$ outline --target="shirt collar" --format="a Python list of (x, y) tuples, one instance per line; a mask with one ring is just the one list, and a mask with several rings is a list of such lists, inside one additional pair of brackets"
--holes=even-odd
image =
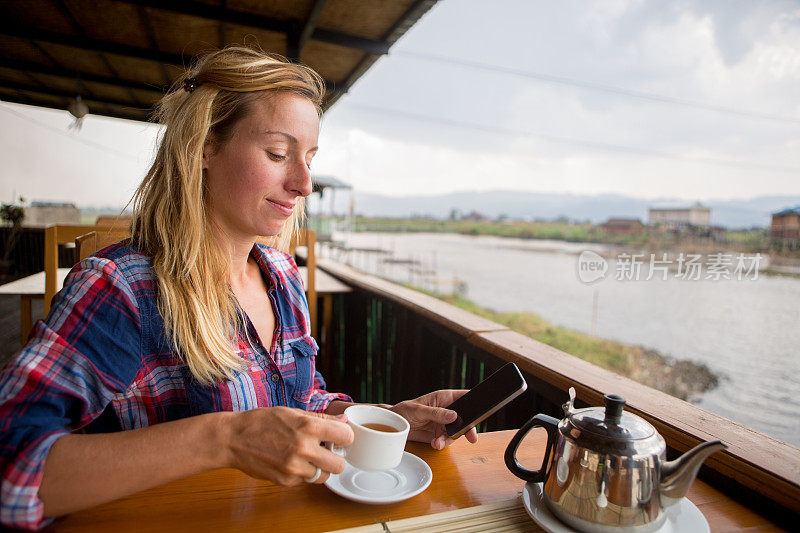
[(267, 274), (270, 279), (272, 287), (278, 287), (283, 288), (283, 283), (280, 275), (279, 275), (275, 266), (267, 257), (266, 251), (257, 243), (255, 242), (250, 254), (256, 261), (262, 272)]

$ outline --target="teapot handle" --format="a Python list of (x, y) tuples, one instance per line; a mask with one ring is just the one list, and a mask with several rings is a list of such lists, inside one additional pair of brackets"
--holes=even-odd
[[(549, 459), (550, 454), (556, 443), (556, 438), (558, 434), (558, 428), (559, 420), (547, 415), (542, 414), (538, 414), (531, 419), (514, 435), (505, 452), (505, 462), (510, 471), (518, 477), (526, 481), (533, 482), (544, 482), (546, 476)], [(516, 451), (525, 435), (534, 427), (542, 427), (547, 430), (548, 438), (543, 462), (540, 470), (529, 470), (521, 466), (516, 458)]]

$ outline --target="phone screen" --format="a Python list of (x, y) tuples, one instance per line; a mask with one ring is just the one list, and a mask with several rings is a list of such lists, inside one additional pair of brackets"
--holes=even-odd
[(457, 412), (458, 418), (453, 422), (446, 425), (446, 432), (450, 437), (459, 436), (467, 429), (475, 425), (489, 416), (526, 390), (527, 385), (520, 371), (514, 363), (508, 363), (482, 381), (463, 396), (451, 404), (448, 408)]

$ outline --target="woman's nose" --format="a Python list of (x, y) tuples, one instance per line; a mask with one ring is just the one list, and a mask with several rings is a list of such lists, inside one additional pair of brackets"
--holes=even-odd
[(299, 162), (294, 170), (287, 186), (290, 191), (298, 196), (306, 197), (310, 195), (312, 191), (312, 181), (309, 167), (303, 162)]

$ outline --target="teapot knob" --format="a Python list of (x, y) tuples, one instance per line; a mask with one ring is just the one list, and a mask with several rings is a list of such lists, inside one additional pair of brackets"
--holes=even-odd
[(625, 398), (617, 394), (607, 394), (604, 396), (605, 408), (605, 422), (608, 423), (619, 424), (622, 416), (623, 409), (626, 403)]
[(574, 403), (576, 396), (575, 387), (570, 387), (568, 391), (569, 395), (569, 400), (565, 403), (562, 406), (565, 416), (569, 417), (575, 412)]

